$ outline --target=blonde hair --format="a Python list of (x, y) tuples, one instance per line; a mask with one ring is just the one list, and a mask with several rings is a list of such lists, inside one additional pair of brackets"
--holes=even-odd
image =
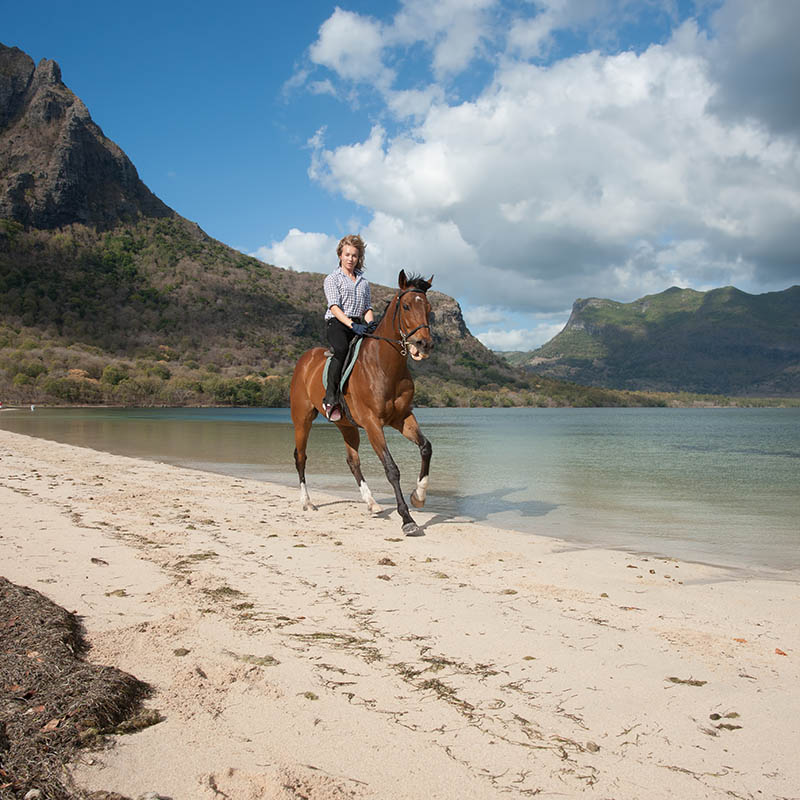
[(350, 245), (354, 247), (358, 250), (359, 256), (355, 271), (356, 274), (360, 274), (364, 271), (365, 253), (366, 245), (360, 235), (352, 234), (344, 237), (340, 240), (337, 246), (337, 255), (341, 266), (341, 254), (345, 245)]

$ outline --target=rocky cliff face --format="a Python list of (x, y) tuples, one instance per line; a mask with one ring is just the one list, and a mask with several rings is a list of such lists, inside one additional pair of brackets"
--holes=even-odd
[(92, 119), (85, 105), (62, 83), (59, 65), (51, 60), (42, 60), (36, 67), (30, 57), (18, 49), (0, 45), (0, 217), (13, 219), (29, 227), (51, 229), (74, 223), (90, 225), (102, 230), (143, 217), (165, 217), (175, 214), (142, 183), (134, 166), (121, 149), (106, 137)]

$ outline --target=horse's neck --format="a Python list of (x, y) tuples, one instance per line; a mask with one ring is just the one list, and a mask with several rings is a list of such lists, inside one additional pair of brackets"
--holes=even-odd
[[(375, 331), (375, 336), (383, 338), (371, 340), (378, 346), (384, 346), (381, 357), (384, 361), (388, 358), (394, 357), (399, 361), (405, 361), (405, 356), (401, 354), (400, 347), (401, 334), (399, 329), (398, 316), (396, 312), (396, 301), (392, 301), (383, 315)], [(388, 342), (381, 339), (388, 339)], [(391, 351), (391, 356), (388, 351)]]
[(386, 309), (375, 331), (376, 335), (397, 341), (401, 338), (400, 334), (397, 310), (396, 312), (397, 301), (393, 300)]

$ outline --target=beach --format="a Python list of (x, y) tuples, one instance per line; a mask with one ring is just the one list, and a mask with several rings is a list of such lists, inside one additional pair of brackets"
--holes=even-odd
[(116, 740), (109, 750), (84, 752), (71, 771), (79, 785), (135, 797), (150, 792), (177, 800), (216, 798), (485, 798), (522, 796), (615, 798), (800, 798), (798, 656), (800, 622), (797, 572), (771, 576), (600, 548), (580, 548), (550, 536), (545, 515), (539, 536), (411, 510), (426, 535), (407, 539), (393, 506), (371, 515), (353, 485), (352, 501), (308, 489), (317, 510), (302, 511), (296, 489), (109, 454), (0, 431), (0, 575), (44, 594), (82, 619), (91, 647), (87, 659), (122, 669), (154, 687), (146, 705), (161, 712), (165, 721)]

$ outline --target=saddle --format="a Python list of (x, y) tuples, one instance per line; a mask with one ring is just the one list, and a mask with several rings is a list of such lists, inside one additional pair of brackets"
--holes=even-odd
[[(356, 336), (351, 340), (342, 370), (340, 382), (339, 391), (343, 394), (348, 379), (357, 358), (363, 339), (361, 336)], [(329, 349), (325, 351), (325, 362), (322, 374), (322, 381), (323, 387), (327, 387), (327, 380), (330, 363), (334, 353)]]

